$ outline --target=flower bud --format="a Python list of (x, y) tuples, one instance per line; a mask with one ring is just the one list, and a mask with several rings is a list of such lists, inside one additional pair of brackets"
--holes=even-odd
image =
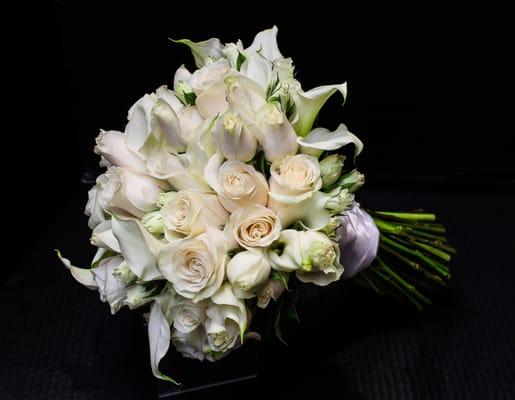
[(124, 261), (118, 265), (114, 270), (113, 272), (113, 276), (121, 283), (127, 285), (131, 283), (137, 279), (137, 277), (132, 271), (126, 261)]
[(257, 306), (263, 309), (267, 307), (271, 299), (275, 301), (281, 296), (285, 289), (284, 285), (281, 281), (273, 279), (269, 279), (264, 285), (261, 289), (258, 294)]
[(325, 208), (333, 215), (340, 214), (344, 211), (352, 207), (354, 200), (354, 194), (350, 193), (348, 189), (343, 189), (339, 187), (329, 193), (332, 197), (329, 198), (325, 204)]
[(333, 154), (321, 160), (320, 165), (323, 188), (325, 188), (333, 184), (337, 181), (340, 176), (342, 169), (344, 165), (345, 156), (336, 154)]
[(162, 215), (160, 210), (154, 211), (147, 213), (143, 216), (142, 222), (145, 229), (152, 234), (158, 236), (164, 234), (164, 225)]
[(352, 193), (356, 192), (364, 184), (365, 180), (365, 176), (357, 170), (354, 170), (349, 173), (340, 179), (339, 183), (342, 188), (346, 188)]
[(158, 196), (157, 203), (157, 207), (162, 208), (166, 203), (174, 198), (176, 194), (176, 192), (172, 191), (170, 192), (161, 192)]
[(140, 285), (135, 285), (130, 287), (126, 291), (126, 298), (124, 303), (131, 309), (137, 308), (151, 301), (152, 297), (149, 296), (152, 290), (147, 290), (144, 286)]
[(341, 223), (340, 219), (337, 217), (331, 217), (325, 227), (324, 227), (319, 231), (323, 233), (324, 233), (329, 237), (333, 239), (337, 239), (338, 237), (337, 229), (340, 227)]

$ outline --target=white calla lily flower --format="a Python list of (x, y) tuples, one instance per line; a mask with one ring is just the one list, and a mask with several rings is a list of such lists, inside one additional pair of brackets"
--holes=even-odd
[(351, 144), (355, 144), (355, 157), (360, 154), (363, 149), (363, 144), (359, 138), (350, 132), (344, 124), (340, 124), (336, 130), (332, 132), (325, 128), (315, 128), (304, 137), (298, 137), (297, 140), (303, 153), (307, 153), (318, 157), (323, 151), (332, 151), (337, 150), (346, 145)]
[(200, 68), (204, 66), (208, 60), (215, 60), (223, 56), (222, 51), (222, 44), (218, 38), (212, 38), (207, 40), (199, 42), (194, 42), (188, 39), (183, 39), (177, 40), (171, 39), (173, 42), (187, 45), (191, 50), (197, 67)]
[(310, 131), (319, 112), (325, 103), (334, 93), (339, 92), (343, 95), (344, 102), (347, 94), (347, 87), (346, 82), (342, 84), (321, 86), (310, 90), (308, 92), (298, 91), (294, 96), (294, 100), (296, 108), (295, 115), (292, 125), (299, 136), (306, 136)]

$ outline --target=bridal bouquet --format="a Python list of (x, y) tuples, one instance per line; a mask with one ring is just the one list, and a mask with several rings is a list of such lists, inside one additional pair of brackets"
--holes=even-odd
[(108, 303), (113, 314), (125, 305), (132, 309), (147, 307), (151, 368), (156, 377), (174, 382), (158, 368), (171, 343), (184, 356), (214, 362), (252, 338), (259, 338), (259, 333), (252, 331), (252, 317), (258, 312), (273, 313), (279, 338), (281, 309), (294, 307), (294, 292), (303, 284), (326, 285), (348, 277), (379, 294), (390, 294), (419, 308), (430, 303), (427, 293), (433, 285), (445, 285), (450, 276), (447, 263), (455, 250), (446, 243), (443, 226), (435, 223), (433, 213), (366, 212), (355, 200), (355, 192), (364, 184), (364, 176), (355, 168), (355, 159), (363, 149), (363, 143), (342, 124), (330, 129), (316, 125), (317, 115), (332, 94), (346, 98), (347, 84), (325, 85), (306, 91), (295, 78), (293, 62), (278, 51), (276, 27), (257, 34), (252, 44), (245, 48), (241, 42), (222, 44), (218, 38), (196, 43), (186, 39), (174, 41), (190, 47), (197, 68), (193, 73), (182, 65), (175, 73), (172, 89), (162, 85), (153, 93), (145, 95), (130, 108), (124, 132), (102, 130), (96, 140), (95, 152), (100, 155), (101, 165), (107, 168), (90, 191), (86, 211), (92, 231), (91, 242), (98, 250), (89, 268), (77, 268), (58, 254), (75, 279), (87, 287), (99, 291), (101, 300)]

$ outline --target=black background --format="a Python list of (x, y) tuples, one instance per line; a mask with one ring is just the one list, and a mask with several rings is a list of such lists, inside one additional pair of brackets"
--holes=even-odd
[[(15, 398), (150, 398), (153, 382), (148, 370), (144, 331), (139, 330), (139, 318), (127, 312), (112, 318), (95, 294), (75, 285), (50, 252), (57, 245), (80, 265), (86, 263), (93, 249), (88, 248), (86, 218), (81, 215), (87, 188), (80, 180), (99, 173), (98, 160), (92, 151), (99, 128), (124, 130), (127, 110), (140, 96), (170, 82), (179, 64), (193, 65), (189, 49), (168, 42), (167, 37), (201, 40), (216, 36), (227, 42), (241, 39), (249, 45), (255, 33), (277, 24), (281, 53), (293, 58), (304, 89), (328, 83), (349, 82), (348, 103), (341, 109), (340, 99), (331, 100), (320, 121), (330, 129), (344, 121), (366, 144), (358, 162), (368, 181), (360, 199), (373, 207), (396, 209), (428, 206), (440, 213), (461, 253), (455, 264), (455, 280), (448, 299), (442, 299), (429, 314), (414, 315), (368, 294), (331, 290), (321, 299), (325, 312), (306, 311), (298, 337), (294, 326), (291, 352), (278, 358), (277, 372), (293, 367), (289, 377), (300, 382), (294, 389), (300, 394), (309, 386), (313, 395), (327, 387), (363, 399), (512, 398), (515, 388), (509, 373), (515, 366), (513, 303), (513, 190), (515, 183), (515, 160), (513, 144), (513, 12), (507, 3), (459, 6), (405, 7), (390, 5), (333, 6), (319, 2), (308, 5), (257, 2), (245, 4), (156, 1), (58, 1), (28, 7), (6, 40), (15, 39), (15, 53), (5, 61), (16, 68), (12, 81), (17, 87), (13, 113), (7, 115), (15, 127), (3, 135), (9, 139), (4, 150), (21, 157), (23, 166), (3, 177), (10, 185), (5, 223), (11, 239), (3, 252), (14, 256), (1, 278), (11, 277), (0, 294), (0, 303), (7, 304), (6, 327), (1, 330), (0, 363), (0, 398), (13, 394)], [(303, 340), (321, 333), (316, 329), (335, 304), (342, 305), (350, 329), (340, 332), (334, 320), (322, 349), (303, 346)], [(321, 368), (313, 375), (304, 369), (310, 360)]]

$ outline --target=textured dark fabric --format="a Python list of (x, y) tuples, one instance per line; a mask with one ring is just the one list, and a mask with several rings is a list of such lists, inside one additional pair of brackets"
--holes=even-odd
[[(323, 290), (311, 287), (303, 291), (299, 308), (301, 323), (289, 323), (283, 333), (290, 346), (260, 344), (259, 381), (192, 394), (187, 399), (230, 394), (232, 399), (246, 392), (247, 398), (255, 395), (276, 397), (283, 391), (293, 396), (312, 395), (350, 399), (515, 399), (515, 321), (513, 310), (515, 303), (515, 222), (512, 209), (515, 204), (515, 193), (506, 191), (483, 193), (476, 192), (364, 191), (358, 196), (361, 203), (376, 209), (403, 210), (421, 207), (438, 213), (440, 220), (447, 225), (449, 238), (459, 251), (453, 263), (454, 280), (449, 291), (436, 295), (435, 305), (421, 314), (348, 283), (338, 284)], [(85, 190), (72, 197), (43, 238), (25, 254), (10, 279), (1, 287), (2, 327), (0, 331), (0, 399), (151, 399), (156, 397), (155, 383), (150, 373), (146, 334), (139, 315), (125, 310), (113, 317), (105, 304), (99, 302), (97, 294), (76, 284), (54, 255), (52, 249), (58, 247), (78, 265), (87, 265), (92, 254), (87, 241), (89, 233), (81, 210), (86, 199)], [(180, 379), (180, 365), (177, 365), (174, 375)]]

